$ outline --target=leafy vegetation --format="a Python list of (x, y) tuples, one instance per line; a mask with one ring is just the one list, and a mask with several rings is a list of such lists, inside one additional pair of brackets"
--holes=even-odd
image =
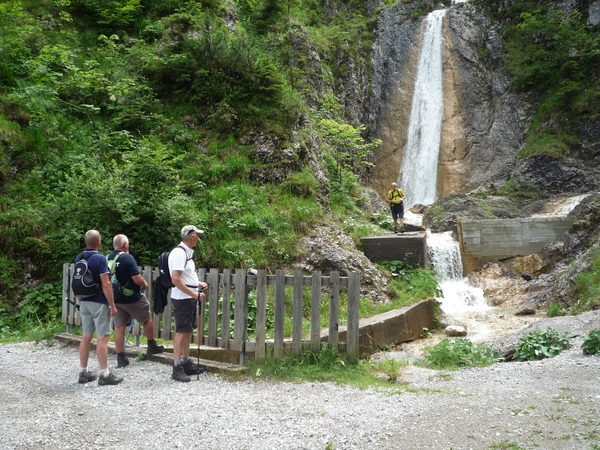
[(595, 329), (583, 336), (582, 340), (583, 340), (581, 347), (584, 354), (589, 355), (600, 355), (600, 329)]
[(589, 310), (596, 309), (600, 306), (600, 287), (598, 284), (600, 281), (600, 251), (593, 252), (591, 264), (587, 270), (578, 274), (575, 280), (575, 287), (574, 291), (576, 295), (576, 303), (570, 307), (570, 313), (575, 313)]
[(469, 339), (458, 338), (454, 340), (445, 339), (434, 346), (425, 348), (425, 362), (426, 366), (435, 369), (454, 370), (465, 367), (485, 367), (493, 364), (503, 359), (499, 352), (488, 345), (482, 344), (481, 345), (473, 344)]
[[(556, 8), (556, 3), (548, 1), (526, 1), (517, 3), (503, 10), (490, 11), (496, 15), (509, 20), (503, 30), (507, 53), (507, 67), (513, 77), (512, 89), (529, 94), (538, 105), (524, 145), (518, 154), (522, 158), (542, 154), (560, 157), (568, 155), (572, 146), (578, 142), (575, 133), (578, 125), (583, 119), (596, 117), (600, 104), (600, 93), (596, 87), (598, 79), (600, 33), (598, 29), (586, 26), (586, 19), (576, 11), (568, 14)], [(480, 5), (487, 6), (485, 2), (478, 1)]]
[(530, 333), (524, 337), (520, 338), (516, 346), (516, 351), (513, 358), (518, 361), (532, 361), (539, 360), (556, 356), (563, 350), (570, 347), (568, 335), (566, 332), (558, 332), (551, 328), (541, 330)]
[[(319, 3), (288, 2), (286, 7), (267, 0), (231, 4), (223, 1), (55, 0), (47, 2), (12, 0), (0, 3), (0, 237), (0, 307), (8, 316), (3, 326), (13, 330), (21, 327), (17, 316), (29, 291), (39, 293), (38, 288), (22, 290), (26, 271), (48, 284), (60, 280), (62, 264), (71, 261), (82, 247), (85, 230), (98, 229), (108, 244), (113, 234), (124, 233), (130, 238), (132, 253), (141, 265), (153, 264), (158, 254), (176, 244), (181, 226), (190, 222), (207, 229), (206, 238), (198, 244), (196, 260), (198, 267), (287, 268), (303, 254), (296, 244), (301, 236), (325, 218), (344, 224), (344, 230), (356, 240), (377, 228), (356, 207), (363, 201), (357, 173), (369, 164), (368, 154), (377, 143), (363, 140), (364, 126), (346, 125), (343, 109), (334, 95), (324, 95), (318, 106), (310, 108), (304, 98), (312, 98), (311, 80), (321, 77), (308, 56), (318, 50), (325, 72), (336, 65), (339, 51), (357, 57), (370, 42), (373, 23), (367, 20), (364, 5), (349, 5), (338, 15), (326, 18)], [(316, 178), (308, 163), (313, 142), (321, 142), (325, 153), (322, 161), (316, 161), (331, 181)], [(258, 154), (252, 139), (262, 139), (270, 153), (266, 157)], [(299, 118), (309, 121), (298, 127)], [(334, 78), (325, 81), (333, 87)]]

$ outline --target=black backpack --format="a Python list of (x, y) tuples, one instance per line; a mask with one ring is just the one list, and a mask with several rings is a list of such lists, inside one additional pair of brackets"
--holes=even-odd
[(95, 281), (92, 273), (88, 265), (87, 259), (93, 254), (98, 253), (96, 252), (88, 254), (86, 257), (82, 252), (80, 259), (75, 263), (74, 270), (71, 282), (71, 285), (74, 295), (81, 298), (90, 297), (96, 295), (99, 291), (99, 286)]
[[(167, 289), (174, 287), (172, 281), (169, 267), (168, 263), (168, 259), (170, 252), (165, 252), (158, 256), (158, 262), (159, 278), (163, 287)], [(185, 251), (185, 247), (179, 245), (174, 248), (181, 248)], [(187, 251), (186, 254), (186, 259), (185, 266), (189, 260), (187, 257)]]

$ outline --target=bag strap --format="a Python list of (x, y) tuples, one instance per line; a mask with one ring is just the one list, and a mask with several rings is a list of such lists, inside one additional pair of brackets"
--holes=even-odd
[(180, 248), (184, 251), (186, 260), (184, 266), (184, 267), (186, 266), (188, 261), (192, 259), (193, 258), (187, 258), (187, 251), (182, 245), (178, 245), (174, 248)]

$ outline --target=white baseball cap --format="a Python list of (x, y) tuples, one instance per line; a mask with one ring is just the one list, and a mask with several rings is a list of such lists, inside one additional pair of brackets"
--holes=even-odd
[(181, 233), (182, 237), (185, 237), (189, 235), (193, 232), (200, 234), (204, 233), (204, 231), (192, 225), (187, 225), (182, 228)]

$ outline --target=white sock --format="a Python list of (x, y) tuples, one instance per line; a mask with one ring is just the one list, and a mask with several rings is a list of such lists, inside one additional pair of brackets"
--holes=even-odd
[(99, 371), (99, 375), (100, 375), (104, 377), (108, 377), (110, 373), (109, 369), (107, 368), (108, 369), (101, 370)]
[(84, 372), (82, 373), (88, 372), (88, 368), (86, 367), (81, 367), (80, 370), (80, 372)]

